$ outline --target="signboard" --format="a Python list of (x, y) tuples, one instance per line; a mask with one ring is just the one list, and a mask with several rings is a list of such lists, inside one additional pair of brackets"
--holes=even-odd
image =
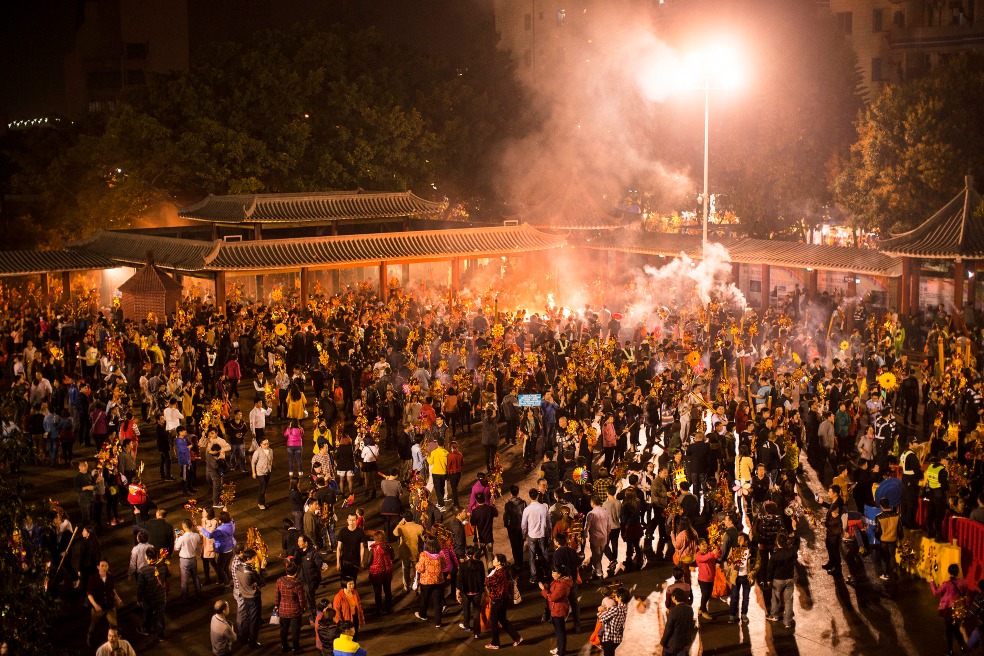
[(543, 397), (539, 394), (522, 394), (518, 396), (518, 402), (520, 407), (524, 407), (539, 408)]

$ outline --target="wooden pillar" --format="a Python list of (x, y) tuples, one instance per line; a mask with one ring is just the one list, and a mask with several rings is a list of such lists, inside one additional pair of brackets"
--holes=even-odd
[(404, 216), (402, 220), (402, 231), (407, 232), (410, 230), (409, 221), (409, 217)]
[(740, 274), (741, 264), (732, 261), (732, 275), (731, 273), (732, 282), (735, 286), (740, 288)]
[(256, 297), (258, 302), (265, 305), (264, 274), (256, 274), (255, 277)]
[(762, 289), (761, 304), (761, 308), (763, 312), (769, 309), (771, 288), (770, 277), (770, 266), (767, 264), (762, 264), (761, 267), (761, 285)]
[(410, 280), (410, 263), (405, 263), (401, 265), (401, 281), (403, 287), (408, 287)]
[(967, 280), (967, 292), (968, 302), (972, 307), (976, 307), (976, 300), (977, 260), (971, 260), (968, 264), (968, 269), (970, 272), (970, 276)]
[(334, 219), (331, 223), (331, 235), (334, 236), (338, 236), (339, 233), (338, 228), (338, 221)]
[(253, 224), (253, 240), (262, 240), (262, 226), (259, 222)]
[(215, 302), (217, 310), (220, 314), (224, 316), (226, 312), (226, 275), (224, 271), (215, 272)]
[(806, 295), (809, 300), (815, 300), (818, 294), (818, 277), (819, 271), (816, 269), (808, 269), (806, 279)]
[(963, 297), (965, 273), (965, 262), (961, 259), (957, 259), (954, 264), (954, 281), (953, 300), (954, 312), (959, 313), (963, 307)]
[(916, 258), (904, 258), (910, 261), (910, 287), (909, 292), (910, 298), (909, 302), (910, 312), (914, 313), (918, 313), (920, 306), (920, 280), (922, 264), (920, 259)]
[(331, 291), (333, 294), (340, 292), (340, 270), (336, 268), (337, 269), (331, 269), (330, 272)]
[(454, 258), (451, 262), (451, 289), (452, 295), (457, 296), (461, 290), (461, 262), (460, 258)]
[(387, 271), (387, 265), (385, 261), (379, 263), (379, 296), (381, 300), (386, 301), (388, 296)]
[(904, 258), (902, 264), (902, 272), (899, 284), (899, 298), (898, 303), (899, 311), (902, 316), (909, 316), (911, 312), (910, 303), (909, 292), (911, 285), (911, 262), (909, 258)]
[(858, 294), (857, 291), (857, 279), (856, 275), (851, 274), (848, 280), (847, 295), (851, 300), (856, 300)]
[(69, 271), (64, 271), (62, 274), (62, 303), (67, 304), (71, 303), (71, 277)]
[(300, 270), (300, 304), (302, 313), (307, 311), (309, 295), (309, 283), (310, 273), (307, 267), (302, 267)]
[(211, 239), (214, 241), (219, 239), (219, 235), (218, 224), (213, 222), (211, 225)]
[(45, 272), (40, 275), (41, 297), (42, 304), (49, 305), (51, 301), (50, 296), (50, 288), (49, 273)]

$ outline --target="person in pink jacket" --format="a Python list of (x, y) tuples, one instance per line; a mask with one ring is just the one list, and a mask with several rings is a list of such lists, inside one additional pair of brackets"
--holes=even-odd
[(956, 639), (962, 650), (966, 647), (960, 626), (962, 621), (954, 618), (953, 613), (953, 606), (960, 599), (965, 597), (967, 593), (967, 584), (963, 578), (959, 578), (960, 566), (955, 563), (948, 566), (949, 579), (937, 587), (934, 581), (930, 581), (931, 592), (940, 598), (938, 610), (945, 623), (945, 634), (948, 653), (953, 655), (953, 640)]
[(700, 615), (704, 620), (712, 620), (713, 616), (707, 611), (707, 605), (712, 596), (717, 562), (721, 555), (719, 550), (711, 551), (708, 540), (701, 538), (698, 543), (698, 549), (695, 555), (698, 573), (698, 582), (701, 592)]
[(301, 451), (303, 442), (304, 432), (297, 419), (292, 419), (284, 434), (287, 443), (289, 476), (300, 478), (302, 470), (302, 464)]

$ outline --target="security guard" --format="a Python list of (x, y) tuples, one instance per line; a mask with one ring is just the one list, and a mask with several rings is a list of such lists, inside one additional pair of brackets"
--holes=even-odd
[(918, 442), (917, 438), (911, 437), (908, 442), (908, 448), (902, 455), (900, 461), (902, 473), (903, 492), (902, 513), (902, 525), (908, 529), (915, 529), (919, 494), (919, 482), (922, 476), (922, 468), (914, 447)]
[(943, 539), (943, 520), (947, 509), (946, 494), (948, 487), (948, 473), (946, 468), (950, 462), (948, 456), (944, 455), (938, 460), (934, 457), (924, 476), (926, 480), (925, 491), (931, 503), (927, 530), (929, 539)]

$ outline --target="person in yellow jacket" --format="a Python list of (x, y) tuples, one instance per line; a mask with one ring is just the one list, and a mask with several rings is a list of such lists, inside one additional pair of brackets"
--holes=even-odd
[(292, 383), (289, 388), (287, 398), (287, 419), (304, 420), (306, 412), (305, 408), (306, 402), (306, 397), (296, 383)]
[(449, 452), (444, 448), (444, 439), (440, 438), (437, 443), (437, 447), (430, 452), (426, 457), (429, 465), (434, 485), (434, 491), (439, 507), (443, 510), (445, 502), (445, 484), (447, 473), (447, 464)]
[(319, 439), (323, 437), (332, 448), (334, 445), (333, 436), (324, 419), (322, 418), (316, 427), (313, 433), (314, 446), (313, 447), (313, 455), (318, 455), (320, 452), (319, 443)]
[(925, 490), (931, 504), (928, 521), (927, 532), (930, 539), (943, 539), (943, 522), (947, 509), (947, 493), (949, 486), (947, 467), (949, 463), (949, 458), (946, 454), (937, 461), (934, 457), (925, 473), (926, 484)]

